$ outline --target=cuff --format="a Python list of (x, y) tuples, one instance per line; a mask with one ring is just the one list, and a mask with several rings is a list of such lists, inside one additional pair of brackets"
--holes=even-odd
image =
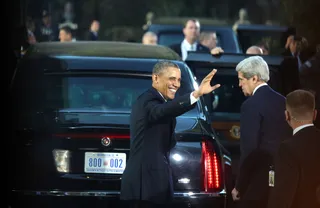
[(192, 105), (199, 100), (199, 98), (195, 98), (192, 94), (193, 94), (193, 91), (190, 95), (190, 97), (191, 105)]

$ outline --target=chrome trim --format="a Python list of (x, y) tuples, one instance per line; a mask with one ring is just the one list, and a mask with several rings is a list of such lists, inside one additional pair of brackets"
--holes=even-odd
[(226, 161), (225, 160), (225, 164), (230, 165), (228, 166), (232, 166), (232, 164)]
[(114, 150), (119, 151), (129, 151), (131, 149), (125, 148), (113, 148)]
[[(119, 197), (120, 193), (119, 191), (66, 191), (54, 190), (44, 191), (24, 190), (12, 190), (12, 192), (21, 194), (25, 195), (38, 196), (69, 196), (90, 197), (107, 197), (105, 198), (112, 197)], [(188, 199), (197, 198), (208, 198), (225, 197), (226, 195), (225, 189), (220, 192), (216, 193), (196, 192), (175, 192), (174, 194), (174, 198), (190, 198)]]

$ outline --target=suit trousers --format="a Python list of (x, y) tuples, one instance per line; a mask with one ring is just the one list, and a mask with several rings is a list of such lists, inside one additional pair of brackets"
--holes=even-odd
[(158, 204), (147, 201), (143, 201), (135, 200), (134, 201), (130, 201), (130, 206), (128, 207), (133, 208), (170, 208), (170, 205), (168, 204)]
[(268, 202), (267, 200), (246, 200), (242, 201), (240, 200), (238, 204), (237, 208), (267, 208)]

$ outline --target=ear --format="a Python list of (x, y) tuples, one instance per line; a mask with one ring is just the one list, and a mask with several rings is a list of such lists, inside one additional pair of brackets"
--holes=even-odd
[(152, 80), (154, 83), (158, 83), (158, 75), (154, 74), (152, 74)]
[(317, 110), (314, 110), (314, 114), (313, 121), (315, 121), (317, 117)]
[(253, 82), (257, 82), (258, 80), (258, 79), (257, 75), (255, 75), (252, 77), (253, 81)]
[(290, 115), (288, 111), (286, 109), (285, 111), (285, 115), (286, 121), (288, 121), (289, 123), (290, 119)]

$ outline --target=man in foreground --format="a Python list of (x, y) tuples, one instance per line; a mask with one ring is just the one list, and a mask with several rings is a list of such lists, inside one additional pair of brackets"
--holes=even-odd
[(247, 100), (241, 105), (240, 130), (241, 128), (239, 171), (235, 187), (232, 192), (233, 199), (240, 202), (240, 208), (263, 208), (267, 207), (269, 186), (268, 181), (268, 174), (273, 162), (273, 157), (277, 151), (281, 141), (290, 136), (291, 133), (290, 128), (286, 121), (284, 113), (285, 109), (285, 98), (270, 87), (267, 83), (269, 80), (269, 69), (267, 64), (261, 56), (252, 56), (243, 60), (237, 65), (236, 70), (238, 72), (239, 84), (245, 96), (248, 96)]
[(275, 184), (271, 191), (268, 208), (315, 208), (320, 207), (320, 167), (319, 163), (320, 159), (320, 130), (313, 125), (317, 112), (315, 109), (315, 97), (311, 92), (303, 90), (296, 90), (287, 95), (285, 116), (293, 131), (292, 137), (281, 144), (275, 162)]
[(181, 72), (179, 68), (175, 63), (166, 61), (160, 61), (154, 66), (152, 76), (152, 87), (148, 90), (138, 97), (132, 108), (130, 123), (130, 134), (131, 142), (130, 157), (122, 177), (121, 192), (120, 199), (130, 201), (131, 206), (138, 208), (164, 207), (168, 207), (173, 195), (173, 184), (169, 156), (170, 151), (176, 144), (174, 134), (176, 122), (176, 117), (194, 108), (197, 101), (202, 95), (210, 93), (221, 85), (210, 86), (210, 82), (217, 70), (211, 71), (203, 80), (198, 89), (188, 94), (175, 98), (175, 94), (180, 87), (181, 77)]

